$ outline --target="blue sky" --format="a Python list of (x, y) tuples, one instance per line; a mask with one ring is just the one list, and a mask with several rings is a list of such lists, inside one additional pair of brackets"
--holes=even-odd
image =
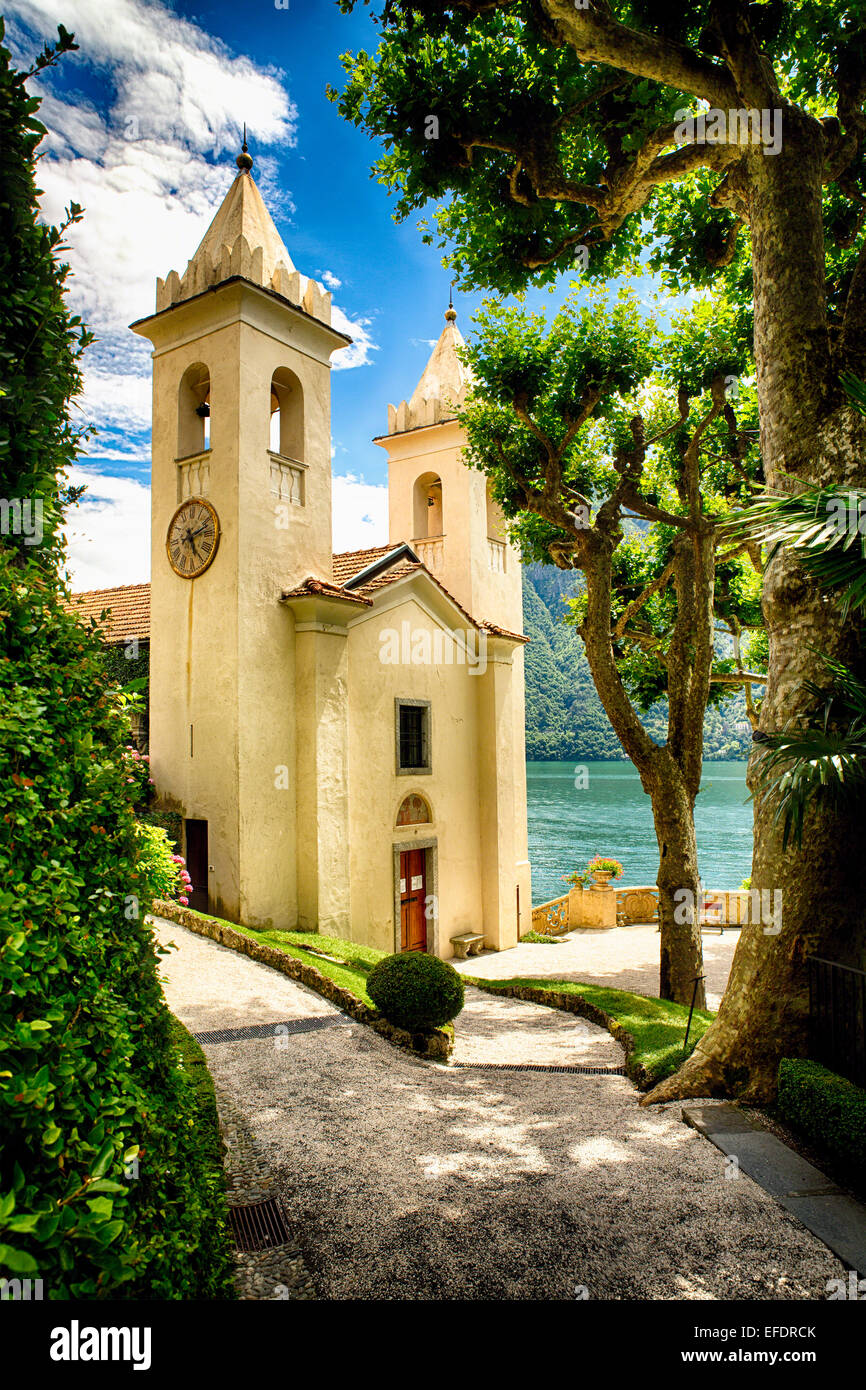
[[(356, 346), (332, 360), (332, 436), (336, 549), (386, 541), (385, 455), (371, 440), (386, 430), (387, 404), (409, 397), (441, 330), (450, 281), (437, 249), (423, 245), (414, 219), (397, 226), (386, 190), (369, 177), (378, 149), (363, 132), (345, 123), (325, 94), (327, 84), (342, 85), (341, 52), (376, 47), (376, 34), (365, 5), (345, 17), (331, 0), (289, 0), (287, 10), (268, 0), (239, 4), (221, 0), (175, 0), (7, 0), (7, 36), (17, 57), (28, 61), (61, 21), (74, 32), (81, 50), (32, 85), (44, 98), (41, 118), (49, 130), (39, 171), (46, 216), (56, 222), (70, 198), (84, 205), (87, 217), (69, 234), (73, 304), (99, 336), (88, 357), (81, 416), (100, 430), (74, 480), (87, 482), (88, 494), (69, 527), (70, 573), (78, 590), (148, 579), (150, 365), (146, 347), (126, 326), (152, 310), (155, 278), (173, 268), (182, 273), (236, 172), (241, 124), (246, 121), (257, 181), (298, 270), (332, 286), (336, 323), (352, 335)], [(459, 296), (455, 302), (464, 334), (481, 296)]]

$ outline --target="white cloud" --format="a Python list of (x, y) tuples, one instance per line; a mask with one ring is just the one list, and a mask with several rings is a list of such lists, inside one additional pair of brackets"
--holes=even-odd
[(152, 398), (150, 375), (134, 375), (102, 370), (93, 370), (85, 372), (84, 391), (75, 404), (86, 417), (99, 419), (101, 425), (148, 433), (151, 423)]
[(333, 368), (336, 371), (370, 364), (372, 352), (379, 349), (373, 340), (370, 331), (371, 319), (362, 317), (352, 321), (336, 304), (332, 304), (332, 326), (341, 332), (348, 334), (353, 340), (351, 345), (336, 352), (331, 359)]
[(370, 484), (354, 475), (333, 477), (332, 498), (332, 523), (333, 547), (335, 552), (362, 549), (386, 544), (388, 540), (388, 486)]
[[(297, 110), (283, 87), (281, 71), (232, 54), (223, 43), (154, 0), (66, 0), (63, 23), (74, 32), (81, 51), (68, 63), (84, 62), (107, 73), (105, 112), (75, 94), (59, 96), (42, 82), (35, 85), (43, 100), (40, 115), (49, 132), (43, 143), (40, 173), (45, 218), (57, 223), (71, 200), (83, 205), (86, 216), (68, 232), (71, 303), (100, 338), (92, 354), (98, 362), (121, 349), (133, 356), (139, 349), (127, 331), (128, 324), (153, 309), (156, 278), (175, 268), (181, 276), (236, 173), (230, 161), (211, 162), (240, 144), (239, 112), (244, 114), (254, 146), (296, 145)], [(334, 305), (334, 323), (355, 341), (334, 360), (337, 370), (368, 364), (373, 347), (367, 318), (352, 320)], [(272, 213), (290, 213), (295, 207), (281, 185), (276, 159), (256, 151), (255, 177)], [(41, 37), (55, 29), (56, 0), (10, 0), (8, 11)], [(328, 269), (321, 278), (334, 291), (343, 283)]]
[[(95, 588), (145, 580), (149, 572), (149, 492), (143, 481), (109, 475), (113, 465), (144, 474), (150, 451), (151, 385), (149, 346), (128, 331), (128, 324), (153, 310), (156, 278), (175, 268), (181, 275), (204, 234), (236, 171), (224, 153), (237, 150), (240, 140), (239, 114), (247, 120), (258, 185), (273, 214), (286, 217), (295, 211), (290, 196), (281, 186), (277, 161), (258, 147), (295, 145), (298, 113), (283, 85), (281, 70), (232, 53), (223, 43), (156, 0), (65, 0), (63, 21), (81, 47), (64, 62), (64, 73), (73, 80), (77, 64), (98, 71), (105, 92), (98, 105), (43, 76), (31, 85), (42, 100), (40, 116), (48, 131), (40, 150), (39, 178), (45, 220), (59, 223), (70, 200), (83, 205), (86, 216), (67, 233), (70, 303), (98, 337), (85, 356), (85, 388), (72, 416), (76, 423), (94, 422), (98, 429), (71, 481), (87, 482), (89, 492), (69, 518), (69, 565), (76, 588)], [(377, 490), (356, 479), (335, 479), (335, 522), (346, 548), (375, 543), (387, 533), (386, 504)], [(29, 57), (57, 27), (57, 0), (9, 0), (10, 38)], [(368, 317), (352, 320), (335, 304), (333, 323), (354, 342), (333, 358), (337, 370), (368, 364), (375, 349)], [(322, 276), (329, 288), (341, 289), (341, 280), (328, 270)]]
[[(140, 482), (103, 473), (96, 468), (77, 466), (70, 471), (69, 482), (74, 486), (86, 485), (87, 493), (67, 515), (68, 569), (74, 592), (147, 581), (150, 576), (150, 488)], [(334, 551), (361, 549), (386, 544), (388, 539), (388, 487), (370, 484), (353, 474), (333, 478), (332, 518)]]
[[(156, 0), (64, 0), (63, 21), (75, 35), (81, 51), (64, 60), (64, 73), (74, 78), (77, 64), (97, 70), (104, 87), (99, 107), (71, 91), (53, 88), (49, 76), (32, 83), (42, 100), (40, 115), (49, 132), (42, 143), (39, 170), (43, 215), (58, 223), (71, 200), (85, 207), (85, 218), (67, 232), (70, 304), (98, 337), (85, 357), (85, 391), (76, 406), (82, 423), (92, 421), (100, 430), (85, 451), (90, 458), (145, 462), (151, 417), (149, 348), (128, 331), (128, 324), (153, 310), (156, 278), (175, 268), (182, 274), (236, 172), (227, 159), (216, 165), (212, 159), (240, 144), (239, 113), (243, 113), (256, 143), (294, 145), (298, 114), (282, 84), (280, 71), (232, 54), (225, 45)], [(17, 44), (32, 50), (57, 27), (57, 0), (9, 0)], [(275, 197), (276, 161), (266, 155), (257, 160), (257, 179), (274, 210), (292, 207), (285, 194)]]
[(67, 514), (67, 567), (74, 592), (146, 581), (150, 574), (150, 488), (136, 481), (102, 474), (91, 468), (77, 466), (70, 470), (69, 481), (74, 486), (85, 484), (87, 493)]
[[(112, 115), (115, 126), (137, 121), (142, 133), (164, 141), (173, 139), (201, 153), (208, 151), (216, 155), (238, 143), (238, 113), (243, 112), (250, 130), (266, 145), (291, 136), (295, 113), (280, 83), (279, 69), (260, 67), (245, 56), (235, 56), (223, 43), (157, 0), (76, 0), (64, 0), (64, 24), (73, 31), (81, 50), (76, 59), (114, 70), (115, 100)], [(10, 0), (8, 11), (41, 35), (54, 33), (57, 21), (57, 0)]]

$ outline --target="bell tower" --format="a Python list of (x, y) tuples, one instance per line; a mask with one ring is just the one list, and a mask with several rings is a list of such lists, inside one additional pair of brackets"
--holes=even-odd
[(185, 818), (188, 848), (202, 845), (204, 883), (193, 884), (211, 910), (250, 925), (293, 926), (297, 920), (295, 805), (294, 630), (280, 594), (310, 574), (332, 576), (330, 430), (330, 355), (351, 341), (330, 325), (330, 295), (296, 271), (253, 179), (245, 141), (234, 181), (182, 277), (173, 271), (157, 283), (156, 312), (131, 327), (153, 343), (151, 743), (152, 773), (166, 805)]
[[(465, 435), (455, 415), (464, 402), (471, 379), (457, 352), (464, 342), (456, 324), (457, 313), (449, 305), (443, 330), (410, 400), (388, 408), (388, 434), (376, 440), (388, 453), (389, 535), (391, 547), (408, 540), (425, 565), (474, 620), (522, 636), (522, 574), (518, 550), (508, 542), (501, 511), (491, 497), (486, 476), (462, 462)], [(484, 815), (481, 881), (485, 920), (497, 923), (498, 940), (513, 944), (531, 921), (531, 877), (527, 844), (524, 668), (523, 646), (491, 636), (486, 649), (487, 671), (476, 684), (480, 737), (479, 796)]]
[(388, 434), (374, 441), (387, 451), (389, 463), (389, 537), (391, 546), (408, 540), (424, 563), (476, 620), (487, 621), (515, 633), (522, 633), (522, 583), (519, 553), (508, 543), (501, 510), (491, 496), (486, 475), (463, 464), (461, 453), (466, 438), (454, 414), (464, 402), (471, 379), (456, 350), (464, 345), (453, 306), (445, 312), (445, 326), (410, 399), (388, 409)]

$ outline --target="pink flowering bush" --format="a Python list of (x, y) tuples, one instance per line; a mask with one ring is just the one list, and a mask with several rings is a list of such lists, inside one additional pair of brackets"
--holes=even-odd
[(188, 894), (192, 886), (189, 874), (182, 856), (173, 852), (171, 842), (165, 829), (148, 823), (138, 822), (136, 831), (139, 842), (138, 865), (146, 880), (150, 892), (153, 897), (176, 901), (185, 907), (189, 902)]
[(172, 857), (172, 862), (177, 866), (178, 874), (178, 881), (171, 896), (181, 905), (187, 906), (189, 902), (188, 895), (192, 888), (192, 883), (183, 856), (175, 853)]
[(155, 786), (150, 774), (149, 756), (141, 753), (131, 745), (127, 745), (123, 751), (123, 770), (126, 782), (132, 789), (133, 802), (137, 808), (147, 807), (154, 800)]

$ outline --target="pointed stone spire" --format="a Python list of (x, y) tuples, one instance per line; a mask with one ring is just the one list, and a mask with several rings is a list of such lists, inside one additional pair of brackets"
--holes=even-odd
[(236, 275), (274, 291), (326, 323), (330, 323), (330, 295), (310, 279), (305, 288), (252, 176), (253, 159), (248, 152), (245, 127), (243, 147), (236, 161), (239, 170), (212, 222), (181, 278), (173, 270), (165, 280), (157, 279), (157, 312), (183, 301), (226, 279)]
[(456, 409), (464, 404), (467, 388), (471, 383), (471, 374), (459, 359), (456, 349), (465, 345), (463, 337), (456, 325), (457, 313), (450, 305), (445, 314), (445, 326), (410, 399), (401, 403), (399, 407), (389, 406), (389, 434), (454, 418)]

